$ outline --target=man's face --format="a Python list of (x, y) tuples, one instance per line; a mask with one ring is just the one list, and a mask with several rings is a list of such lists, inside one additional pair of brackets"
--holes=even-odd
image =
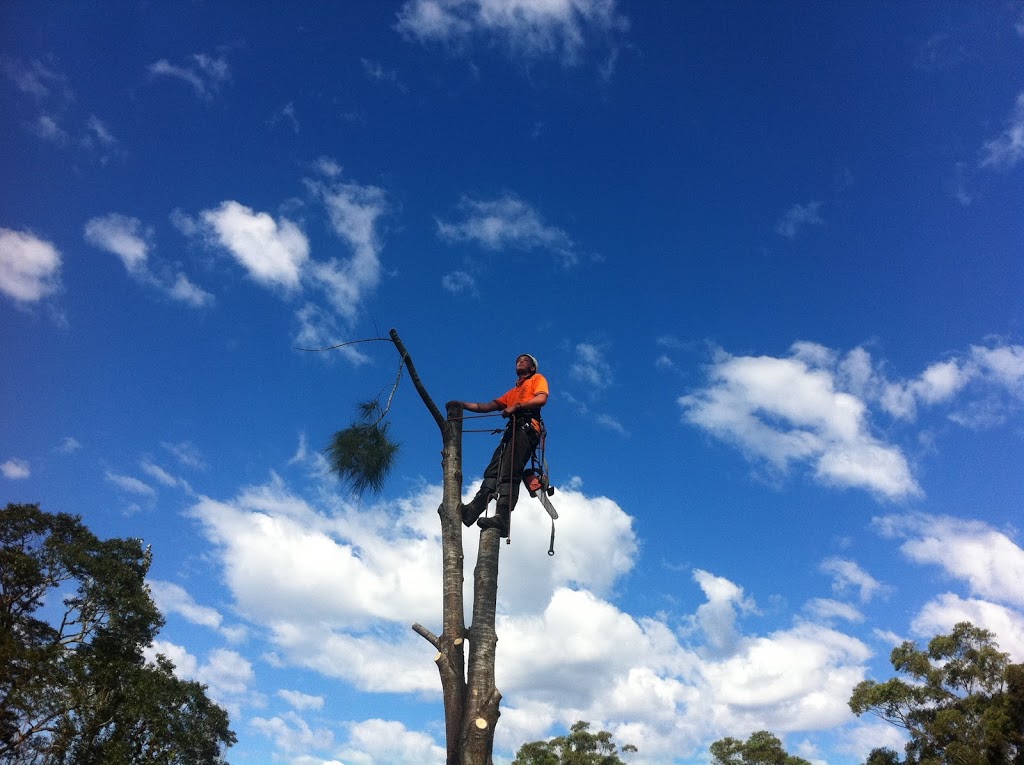
[(516, 361), (516, 370), (518, 375), (522, 375), (529, 374), (534, 371), (534, 366), (532, 361), (528, 355), (520, 355)]

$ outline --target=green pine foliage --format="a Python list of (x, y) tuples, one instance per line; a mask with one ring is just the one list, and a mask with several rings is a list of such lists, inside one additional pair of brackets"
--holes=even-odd
[(330, 470), (349, 486), (354, 494), (361, 495), (369, 490), (376, 494), (381, 491), (388, 475), (395, 464), (400, 445), (388, 436), (389, 423), (383, 421), (384, 413), (376, 400), (358, 404), (358, 420), (347, 428), (336, 432), (325, 450)]

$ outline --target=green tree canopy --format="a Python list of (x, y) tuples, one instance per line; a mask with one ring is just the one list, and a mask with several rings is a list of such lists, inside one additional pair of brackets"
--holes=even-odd
[(206, 697), (204, 685), (175, 678), (171, 662), (159, 655), (155, 664), (145, 661), (142, 649), (151, 644), (163, 622), (144, 582), (152, 557), (137, 539), (100, 540), (73, 515), (44, 513), (37, 505), (8, 504), (0, 513), (0, 761), (15, 765), (203, 765), (223, 762), (222, 750), (236, 742), (225, 711)]
[(796, 756), (790, 755), (785, 751), (780, 740), (769, 731), (755, 731), (745, 742), (728, 736), (711, 744), (712, 765), (811, 765), (808, 761)]
[[(574, 723), (567, 735), (556, 737), (548, 741), (538, 741), (525, 744), (519, 749), (512, 765), (625, 765), (625, 761), (619, 757), (619, 749), (612, 739), (612, 734), (606, 731), (591, 733), (589, 722), (579, 721)], [(632, 753), (637, 751), (636, 747), (628, 744), (622, 747), (621, 753)]]
[[(910, 737), (903, 762), (907, 765), (1024, 765), (1024, 664), (1010, 664), (1008, 655), (999, 651), (992, 633), (962, 621), (947, 635), (937, 635), (924, 651), (908, 640), (891, 652), (891, 662), (895, 670), (909, 676), (909, 682), (895, 677), (883, 683), (864, 681), (856, 686), (849, 703), (857, 716), (869, 712), (907, 731)], [(875, 750), (869, 763), (899, 764), (898, 755), (890, 750)]]

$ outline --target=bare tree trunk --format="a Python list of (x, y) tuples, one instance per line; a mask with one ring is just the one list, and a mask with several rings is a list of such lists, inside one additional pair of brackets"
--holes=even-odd
[(478, 558), (474, 574), (473, 624), (470, 629), (469, 673), (462, 745), (464, 758), (463, 765), (491, 765), (495, 727), (500, 714), (499, 707), (501, 695), (495, 686), (495, 666), (497, 638), (495, 624), (498, 566), (501, 542), (496, 528), (481, 533)]
[[(442, 633), (438, 637), (417, 623), (412, 628), (438, 649), (435, 658), (442, 686), (446, 729), (447, 765), (491, 765), (494, 735), (501, 697), (494, 684), (496, 645), (495, 616), (500, 538), (495, 530), (482, 533), (474, 579), (473, 625), (468, 634), (465, 624), (464, 585), (464, 559), (460, 506), (462, 491), (462, 409), (458, 402), (448, 402), (444, 419), (423, 385), (408, 353), (396, 331), (392, 328), (390, 335), (421, 398), (440, 428), (443, 442), (442, 452), (443, 496), (439, 512), (442, 535)], [(466, 677), (465, 637), (471, 638), (468, 683)]]

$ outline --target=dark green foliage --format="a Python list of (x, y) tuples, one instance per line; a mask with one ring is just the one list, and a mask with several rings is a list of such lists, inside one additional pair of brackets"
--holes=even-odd
[[(896, 677), (883, 683), (865, 681), (857, 685), (848, 703), (856, 715), (870, 712), (908, 732), (911, 739), (905, 749), (905, 765), (1024, 765), (1024, 664), (1010, 664), (1008, 654), (999, 652), (992, 633), (963, 621), (948, 635), (938, 635), (929, 642), (927, 650), (921, 650), (908, 641), (892, 651), (891, 662), (897, 671), (910, 675), (910, 683)], [(894, 753), (875, 750), (868, 762), (872, 765), (894, 765), (900, 762)]]
[[(589, 722), (579, 721), (574, 723), (568, 735), (554, 738), (549, 741), (540, 741), (524, 744), (518, 751), (512, 765), (626, 765), (618, 755), (619, 751), (612, 739), (612, 734), (606, 731), (591, 734)], [(622, 747), (622, 753), (632, 753), (637, 751), (636, 746), (626, 745)]]
[(358, 404), (359, 421), (335, 433), (326, 449), (330, 470), (350, 486), (354, 494), (361, 495), (368, 489), (376, 493), (381, 490), (398, 454), (399, 445), (388, 437), (389, 423), (383, 422), (383, 412), (377, 400)]
[(712, 765), (811, 765), (807, 760), (787, 753), (779, 739), (770, 732), (761, 730), (753, 733), (746, 742), (730, 737), (715, 742), (711, 745)]
[[(0, 762), (16, 765), (210, 765), (222, 762), (221, 749), (234, 743), (226, 712), (207, 698), (203, 686), (174, 677), (172, 664), (161, 656), (155, 665), (146, 662), (141, 651), (152, 642), (163, 622), (144, 582), (152, 557), (137, 539), (98, 540), (74, 515), (44, 513), (37, 505), (9, 505), (0, 512)], [(54, 616), (47, 620), (36, 616), (43, 604)]]

